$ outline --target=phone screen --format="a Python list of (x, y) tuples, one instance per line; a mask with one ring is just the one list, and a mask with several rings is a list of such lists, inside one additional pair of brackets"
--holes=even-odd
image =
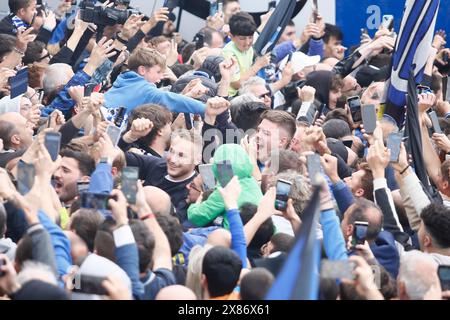
[(398, 162), (399, 160), (400, 151), (400, 147), (403, 137), (404, 136), (400, 133), (390, 133), (388, 137), (387, 144), (387, 148), (390, 150), (391, 154), (390, 158), (390, 162)]
[(28, 164), (22, 161), (18, 162), (17, 182), (17, 186), (18, 192), (22, 195), (24, 195), (28, 193), (31, 189), (34, 183), (35, 172), (35, 168), (33, 164)]
[(361, 112), (361, 102), (359, 97), (357, 96), (353, 97), (351, 97), (347, 99), (347, 103), (349, 106), (351, 112), (352, 118), (354, 122), (358, 122), (362, 121)]
[(108, 201), (111, 197), (107, 194), (103, 194), (95, 193), (83, 192), (81, 195), (81, 207), (83, 208), (101, 210), (107, 210), (108, 208)]
[(191, 130), (193, 127), (193, 123), (192, 118), (190, 113), (184, 113), (185, 125), (187, 130)]
[(429, 114), (430, 120), (431, 118), (433, 128), (432, 129), (434, 133), (436, 133), (441, 134), (442, 132), (437, 115), (435, 111), (431, 111)]
[(117, 146), (118, 142), (120, 138), (121, 129), (120, 128), (113, 125), (108, 125), (106, 132), (107, 134), (110, 138), (114, 146)]
[(317, 175), (321, 173), (321, 170), (320, 157), (317, 153), (312, 155), (308, 155), (307, 158), (307, 166), (309, 178), (311, 180), (311, 184), (314, 185), (318, 185), (317, 176)]
[(450, 290), (450, 266), (448, 266), (442, 265), (438, 267), (438, 276), (440, 280), (442, 291), (446, 291)]
[(58, 157), (60, 149), (61, 138), (61, 134), (58, 132), (49, 132), (45, 134), (45, 145), (50, 155), (52, 160), (55, 161)]
[(139, 176), (139, 168), (135, 167), (124, 167), (122, 170), (122, 182), (121, 189), (125, 196), (129, 204), (136, 204), (137, 185), (137, 181)]
[(215, 188), (216, 183), (214, 175), (212, 168), (213, 164), (202, 164), (204, 165), (199, 165), (199, 172), (201, 176), (203, 181), (203, 185), (205, 190), (211, 190)]
[(374, 132), (376, 128), (377, 115), (376, 112), (375, 105), (363, 105), (361, 109), (361, 113), (364, 127), (365, 131), (369, 134)]
[(290, 191), (292, 186), (291, 182), (279, 179), (277, 182), (276, 189), (276, 194), (275, 207), (276, 209), (281, 211), (285, 211), (287, 207), (287, 203), (289, 196)]
[(88, 97), (91, 96), (92, 93), (96, 86), (96, 84), (94, 83), (88, 83), (90, 84), (85, 84), (84, 87), (84, 97)]
[(354, 224), (352, 239), (352, 243), (353, 247), (359, 244), (364, 244), (364, 243), (366, 239), (368, 226), (368, 222), (358, 221), (357, 220)]
[(224, 187), (228, 184), (233, 177), (234, 175), (231, 163), (228, 159), (223, 161), (216, 164), (218, 173), (218, 179), (221, 186)]

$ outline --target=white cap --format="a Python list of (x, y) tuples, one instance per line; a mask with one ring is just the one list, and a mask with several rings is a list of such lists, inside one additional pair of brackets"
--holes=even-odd
[(2, 114), (12, 112), (20, 112), (20, 107), (21, 99), (23, 95), (20, 95), (12, 99), (8, 96), (3, 97), (0, 101), (0, 114)]
[[(313, 56), (309, 56), (299, 51), (297, 51), (292, 54), (291, 62), (294, 74), (299, 72), (303, 70), (303, 69), (307, 67), (312, 66), (320, 62), (320, 56), (318, 55)], [(288, 54), (281, 62), (280, 65), (280, 70), (284, 70), (285, 67), (287, 63), (289, 56)]]

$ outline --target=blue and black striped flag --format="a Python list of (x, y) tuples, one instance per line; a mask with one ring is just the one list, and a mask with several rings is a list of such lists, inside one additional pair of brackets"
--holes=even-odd
[(318, 300), (320, 277), (319, 279), (321, 247), (320, 241), (317, 237), (317, 227), (320, 211), (320, 196), (319, 198), (320, 189), (317, 187), (312, 196), (308, 205), (302, 214), (302, 223), (296, 239), (296, 242), (271, 288), (266, 296), (266, 300)]
[(401, 128), (403, 126), (405, 115), (406, 96), (410, 71), (413, 71), (415, 82), (420, 83), (423, 77), (424, 71), (432, 43), (440, 0), (407, 0), (403, 17), (394, 53), (392, 59), (392, 67), (391, 76), (387, 86), (386, 104), (385, 115), (392, 117)]

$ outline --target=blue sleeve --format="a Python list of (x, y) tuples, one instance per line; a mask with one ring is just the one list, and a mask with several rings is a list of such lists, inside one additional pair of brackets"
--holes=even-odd
[(205, 105), (201, 102), (191, 98), (178, 94), (171, 92), (162, 91), (157, 89), (158, 90), (152, 90), (148, 95), (146, 101), (157, 104), (160, 104), (167, 107), (171, 112), (186, 113), (197, 114), (204, 115), (205, 111)]
[(116, 261), (117, 265), (123, 269), (126, 273), (130, 279), (132, 284), (132, 292), (135, 299), (139, 299), (143, 296), (144, 292), (144, 288), (139, 278), (139, 262), (138, 249), (136, 243), (132, 243), (134, 244), (129, 244), (118, 247), (116, 247), (115, 251), (116, 257)]
[(72, 262), (71, 253), (70, 241), (64, 233), (62, 229), (53, 222), (50, 219), (43, 211), (39, 211), (38, 216), (40, 222), (44, 227), (50, 235), (55, 255), (56, 260), (56, 264), (58, 275), (61, 277), (67, 274), (73, 264)]
[(322, 39), (318, 40), (315, 40), (311, 38), (309, 42), (309, 47), (308, 54), (306, 55), (310, 56), (319, 55), (321, 58), (322, 60), (324, 53), (324, 43)]
[(79, 86), (77, 85), (84, 86), (92, 78), (83, 71), (78, 71), (58, 94), (52, 102), (42, 110), (42, 116), (46, 117), (53, 111), (56, 109), (60, 110), (64, 115), (67, 120), (71, 117), (71, 112), (75, 104), (75, 102), (71, 98), (68, 92), (68, 89), (73, 86)]
[(229, 222), (229, 226), (232, 238), (231, 243), (231, 249), (237, 253), (241, 260), (242, 264), (242, 268), (247, 268), (247, 247), (245, 235), (242, 220), (241, 221), (239, 210), (235, 209), (227, 210), (227, 217)]
[(339, 220), (336, 214), (335, 210), (329, 210), (325, 211), (322, 211), (320, 215), (320, 223), (322, 227), (323, 235), (323, 243), (327, 256), (329, 260), (344, 260), (348, 258), (345, 242), (340, 226)]
[(353, 195), (345, 183), (342, 180), (337, 183), (332, 185), (331, 189), (333, 193), (335, 199), (337, 203), (339, 209), (342, 215), (343, 215), (348, 208), (349, 207), (354, 203), (354, 200)]
[(296, 51), (296, 49), (293, 43), (293, 41), (286, 41), (282, 43), (276, 46), (275, 46), (274, 50), (276, 57), (276, 62), (278, 63), (291, 53)]
[(99, 193), (110, 194), (113, 188), (113, 178), (111, 172), (112, 168), (110, 164), (106, 163), (99, 163), (96, 167), (95, 171), (92, 173), (89, 186), (89, 192), (94, 193)]
[(61, 21), (53, 31), (52, 37), (51, 38), (48, 43), (49, 44), (54, 44), (58, 43), (63, 40), (65, 36), (65, 32), (67, 27), (67, 19), (65, 19)]

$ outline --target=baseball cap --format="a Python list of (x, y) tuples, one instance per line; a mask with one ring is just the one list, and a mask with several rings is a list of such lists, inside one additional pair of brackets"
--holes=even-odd
[[(297, 73), (301, 71), (306, 67), (312, 66), (320, 62), (320, 56), (318, 55), (313, 56), (309, 56), (299, 51), (297, 51), (292, 53), (291, 61), (294, 74), (295, 73)], [(280, 64), (280, 70), (284, 69), (288, 61), (289, 57), (289, 55), (283, 59)]]

